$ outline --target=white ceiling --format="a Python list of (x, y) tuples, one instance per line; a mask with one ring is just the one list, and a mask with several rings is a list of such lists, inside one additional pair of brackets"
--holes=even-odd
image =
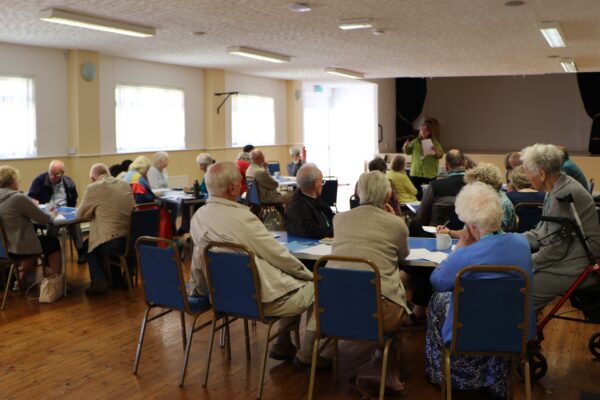
[[(0, 0), (0, 42), (69, 49), (84, 49), (121, 57), (205, 68), (215, 68), (273, 78), (305, 80), (329, 78), (323, 71), (325, 67), (336, 66), (363, 72), (367, 78), (514, 75), (557, 73), (562, 71), (558, 60), (550, 56), (575, 57), (580, 71), (600, 71), (600, 0), (527, 0), (521, 7), (507, 7), (502, 0), (307, 0), (314, 10), (303, 14), (290, 12), (287, 7), (289, 0)], [(39, 10), (54, 7), (154, 27), (158, 30), (156, 37), (142, 39), (54, 24), (39, 20)], [(227, 54), (226, 47), (239, 45), (248, 46), (293, 56), (291, 63), (278, 65)], [(549, 49), (536, 26), (541, 20), (560, 20), (567, 39), (567, 48)], [(368, 31), (342, 31), (337, 26), (339, 20), (369, 16), (386, 34), (376, 37)], [(206, 31), (204, 36), (190, 35), (195, 31)]]

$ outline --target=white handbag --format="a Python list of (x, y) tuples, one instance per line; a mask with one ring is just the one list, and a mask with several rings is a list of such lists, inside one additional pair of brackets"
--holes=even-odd
[(31, 297), (29, 293), (32, 288), (39, 284), (40, 287), (38, 301), (41, 303), (51, 303), (63, 296), (64, 290), (64, 276), (61, 274), (42, 278), (29, 286), (26, 292), (27, 299), (35, 299), (35, 297)]

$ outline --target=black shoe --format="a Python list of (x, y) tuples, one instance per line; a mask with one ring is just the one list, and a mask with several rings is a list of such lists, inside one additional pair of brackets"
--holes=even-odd
[(96, 295), (105, 293), (108, 289), (108, 282), (104, 281), (98, 281), (94, 282), (94, 280), (89, 287), (85, 289), (85, 294), (88, 295)]
[(84, 254), (80, 253), (78, 257), (77, 264), (79, 265), (86, 264), (87, 262), (87, 254)]
[(296, 354), (297, 350), (295, 346), (291, 343), (284, 345), (277, 343), (275, 343), (271, 348), (269, 352), (269, 358), (276, 360), (283, 361), (292, 361)]

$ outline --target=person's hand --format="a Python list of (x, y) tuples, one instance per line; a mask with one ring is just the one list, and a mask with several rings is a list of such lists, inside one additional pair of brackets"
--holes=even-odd
[(385, 211), (391, 214), (396, 215), (395, 211), (392, 206), (388, 203), (385, 203), (384, 208)]
[(407, 149), (406, 148), (409, 144), (410, 146), (411, 140), (410, 138), (406, 140), (403, 146), (403, 149)]
[(436, 233), (439, 234), (448, 234), (450, 235), (451, 230), (447, 227), (444, 225), (438, 225), (436, 228)]
[(443, 157), (443, 152), (441, 150), (437, 149), (435, 151), (435, 157), (439, 159)]
[(464, 247), (472, 244), (476, 242), (476, 241), (470, 230), (467, 226), (460, 231), (458, 231), (459, 236), (459, 240), (456, 246), (456, 248)]

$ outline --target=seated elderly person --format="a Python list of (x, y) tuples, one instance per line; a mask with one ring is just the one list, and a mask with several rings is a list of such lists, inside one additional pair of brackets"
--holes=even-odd
[(292, 147), (290, 150), (290, 155), (292, 159), (292, 161), (291, 162), (287, 164), (286, 168), (287, 170), (288, 176), (297, 176), (297, 174), (299, 170), (303, 164), (303, 161), (300, 153), (300, 149), (296, 147)]
[(128, 172), (124, 179), (126, 181), (131, 184), (136, 204), (155, 202), (157, 198), (153, 192), (147, 177), (148, 172), (151, 166), (150, 160), (144, 156), (139, 156), (130, 164)]
[(520, 203), (543, 203), (545, 196), (545, 192), (536, 191), (533, 187), (532, 183), (529, 180), (523, 166), (519, 165), (513, 169), (511, 176), (511, 185), (509, 185), (510, 190), (508, 191), (507, 196), (515, 206)]
[(246, 172), (248, 168), (250, 165), (250, 154), (246, 152), (239, 152), (236, 158), (236, 164), (242, 176), (242, 193), (245, 193), (247, 189), (246, 186)]
[[(522, 235), (515, 233), (505, 233), (500, 229), (503, 212), (500, 199), (493, 188), (480, 182), (475, 182), (464, 187), (457, 196), (455, 206), (458, 218), (466, 224), (466, 234), (461, 237), (454, 252), (431, 273), (431, 282), (436, 291), (432, 297), (427, 311), (426, 356), (426, 373), (429, 380), (434, 383), (441, 384), (443, 346), (451, 342), (453, 318), (453, 292), (456, 275), (463, 268), (474, 265), (512, 265), (522, 268), (530, 277), (533, 283), (532, 262), (528, 243)], [(453, 355), (451, 359), (451, 380), (452, 388), (464, 390), (479, 389), (486, 389), (490, 392), (488, 398), (506, 398), (507, 390), (507, 380), (510, 364), (508, 359), (501, 357)], [(530, 311), (529, 338), (535, 337), (535, 327), (532, 308)], [(486, 274), (483, 279), (494, 279), (494, 275)]]
[(0, 168), (0, 223), (3, 228), (7, 243), (7, 250), (11, 259), (17, 260), (20, 264), (18, 280), (21, 284), (26, 286), (26, 278), (29, 271), (35, 264), (37, 260), (37, 256), (43, 253), (47, 256), (49, 265), (55, 274), (60, 274), (62, 264), (59, 240), (54, 236), (36, 236), (32, 220), (41, 224), (47, 224), (52, 221), (51, 215), (43, 211), (28, 197), (19, 191), (19, 173), (15, 168), (3, 164)]
[(417, 190), (408, 176), (405, 171), (406, 162), (404, 156), (400, 155), (396, 155), (392, 161), (391, 166), (391, 170), (387, 172), (387, 176), (390, 181), (393, 190), (397, 196), (399, 202), (404, 203), (414, 202), (417, 201)]
[(522, 159), (521, 161), (522, 152), (510, 152), (505, 155), (504, 163), (506, 171), (506, 179), (507, 187), (510, 192), (511, 188), (511, 177), (514, 169), (518, 166), (522, 165)]
[[(573, 198), (573, 203), (581, 221), (582, 227), (592, 251), (596, 257), (600, 256), (600, 228), (594, 202), (591, 195), (579, 182), (562, 172), (563, 154), (557, 146), (545, 144), (536, 144), (523, 150), (523, 164), (527, 175), (536, 190), (547, 193), (543, 208), (543, 216), (560, 217), (574, 220), (569, 203), (560, 200), (570, 194)], [(585, 251), (575, 236), (563, 237), (560, 232), (560, 223), (543, 221), (535, 228), (523, 234), (529, 241), (533, 256), (535, 279), (532, 298), (535, 309), (539, 310), (557, 296), (561, 295), (572, 285), (588, 264)], [(591, 274), (581, 283), (580, 288), (599, 284), (600, 280), (597, 275)]]
[(208, 167), (215, 162), (214, 158), (208, 153), (200, 153), (196, 158), (196, 163), (198, 167), (202, 173), (202, 179), (200, 185), (200, 192), (206, 194), (208, 193), (206, 187), (205, 178)]
[(246, 176), (252, 178), (257, 186), (259, 198), (262, 203), (288, 203), (291, 197), (291, 193), (282, 194), (277, 190), (279, 186), (278, 182), (268, 173), (264, 155), (261, 150), (255, 149), (250, 154), (252, 162), (246, 172)]
[[(336, 215), (334, 219), (334, 239), (332, 247), (332, 255), (367, 258), (374, 262), (380, 270), (384, 320), (383, 327), (385, 332), (394, 333), (399, 331), (410, 311), (407, 305), (404, 287), (400, 278), (398, 263), (409, 254), (408, 241), (408, 229), (402, 218), (398, 217), (388, 203), (392, 192), (390, 184), (385, 175), (376, 171), (361, 174), (357, 186), (361, 206)], [(357, 384), (379, 385), (380, 370), (382, 353), (378, 350), (373, 360), (358, 370)], [(390, 373), (386, 378), (386, 388), (396, 391), (402, 390), (403, 386), (398, 377), (396, 356), (391, 356), (390, 361)], [(348, 263), (330, 263), (326, 266), (346, 268), (353, 266)]]
[[(41, 204), (46, 204), (50, 203), (56, 206), (63, 207), (76, 207), (78, 195), (75, 183), (69, 176), (65, 175), (65, 166), (63, 162), (59, 160), (52, 160), (49, 165), (48, 171), (37, 176), (32, 182), (28, 194), (29, 197)], [(73, 224), (66, 227), (74, 241), (78, 256), (78, 264), (82, 264), (86, 262), (87, 252), (87, 242), (83, 240), (81, 229), (79, 224)], [(52, 236), (58, 237), (58, 229), (51, 227), (47, 232)]]
[(303, 165), (298, 172), (296, 181), (298, 186), (287, 208), (286, 215), (286, 227), (289, 234), (316, 239), (320, 239), (333, 236), (333, 221), (334, 214), (329, 206), (320, 199), (323, 185), (323, 177), (322, 173), (315, 164), (309, 163)]
[[(368, 172), (375, 171), (379, 171), (385, 175), (387, 170), (387, 165), (385, 161), (380, 157), (376, 157), (368, 163)], [(399, 206), (398, 199), (395, 192), (394, 187), (392, 187), (390, 197), (387, 204), (393, 209), (396, 214), (399, 214), (400, 211)], [(358, 182), (355, 187), (355, 192), (354, 194), (360, 203), (360, 197), (358, 191)]]
[[(214, 241), (243, 244), (253, 251), (262, 289), (261, 294), (265, 315), (283, 317), (280, 322), (280, 326), (285, 329), (295, 322), (303, 312), (307, 310), (307, 323), (304, 342), (301, 350), (297, 352), (290, 339), (289, 333), (279, 336), (269, 354), (272, 359), (289, 360), (295, 357), (300, 365), (309, 366), (311, 361), (312, 346), (315, 335), (316, 323), (313, 314), (314, 291), (311, 272), (283, 246), (279, 244), (258, 218), (245, 206), (236, 202), (240, 194), (241, 184), (241, 175), (235, 163), (223, 161), (209, 167), (206, 177), (206, 182), (209, 194), (206, 204), (194, 214), (191, 224), (191, 234), (194, 245), (190, 284), (194, 295), (208, 295), (207, 289), (203, 253), (209, 241)], [(327, 366), (325, 359), (320, 359), (320, 366)]]
[(169, 163), (169, 156), (167, 152), (156, 152), (153, 157), (153, 162), (147, 173), (148, 181), (152, 189), (159, 189), (168, 188), (168, 174), (166, 168)]

